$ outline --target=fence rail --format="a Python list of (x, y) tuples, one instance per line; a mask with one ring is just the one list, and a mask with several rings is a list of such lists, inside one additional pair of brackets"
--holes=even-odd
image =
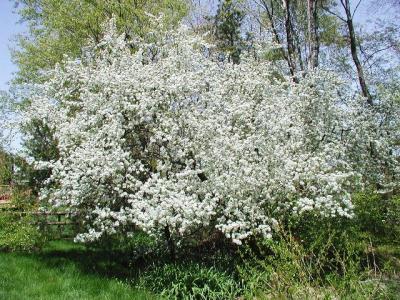
[(19, 210), (20, 208), (10, 205), (4, 205), (0, 207), (0, 212), (2, 211), (8, 214), (16, 217), (17, 219), (29, 216), (32, 217), (28, 219), (29, 224), (39, 226), (44, 232), (51, 233), (50, 235), (55, 238), (69, 239), (75, 236), (77, 231), (79, 233), (80, 225), (81, 223), (76, 219), (71, 217), (70, 213), (66, 212), (46, 211), (29, 211)]
[(17, 220), (26, 217), (30, 218), (26, 220), (32, 225), (39, 226), (46, 232), (50, 232), (60, 237), (64, 237), (68, 236), (70, 238), (76, 235), (74, 234), (80, 231), (81, 222), (79, 222), (79, 218), (72, 217), (70, 213), (61, 211), (26, 210), (18, 205), (12, 202), (13, 186), (9, 185), (0, 185), (0, 213), (5, 213), (14, 216)]

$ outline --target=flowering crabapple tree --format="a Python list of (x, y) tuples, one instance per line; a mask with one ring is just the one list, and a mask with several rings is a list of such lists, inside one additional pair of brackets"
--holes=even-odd
[(177, 30), (155, 29), (147, 38), (126, 42), (125, 37), (117, 34), (113, 19), (107, 25), (101, 42), (87, 46), (81, 59), (69, 59), (49, 72), (49, 80), (34, 87), (25, 120), (40, 119), (54, 130), (60, 154), (58, 161), (37, 161), (37, 168), (51, 168), (52, 175), (41, 196), (52, 204), (84, 217), (85, 230), (76, 236), (77, 241), (94, 241), (105, 235), (130, 234), (134, 227), (159, 238), (166, 236), (177, 243), (217, 230), (238, 245), (251, 236), (271, 237), (274, 226), (281, 217), (312, 213), (328, 217), (352, 217), (351, 192), (367, 184), (377, 184), (390, 189), (398, 178), (399, 166), (393, 151), (399, 121), (394, 118), (399, 109), (388, 102), (378, 108), (365, 105), (366, 100), (351, 93), (351, 89), (330, 72), (316, 71), (307, 75), (300, 83), (292, 82), (283, 67), (263, 59), (263, 53), (275, 46), (262, 40), (241, 57), (241, 64), (235, 64), (218, 60), (204, 37), (195, 34), (183, 26)]

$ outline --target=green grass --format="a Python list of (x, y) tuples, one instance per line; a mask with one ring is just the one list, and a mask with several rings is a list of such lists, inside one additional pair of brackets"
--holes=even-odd
[[(51, 300), (64, 299), (154, 299), (156, 297), (146, 292), (136, 289), (123, 281), (112, 276), (114, 270), (111, 268), (109, 272), (101, 267), (100, 253), (91, 252), (87, 250), (82, 246), (64, 242), (52, 242), (41, 254), (4, 253), (0, 253), (0, 300), (29, 299), (47, 299)], [(104, 262), (104, 268), (108, 267)], [(95, 260), (99, 263), (94, 264)]]
[[(330, 227), (315, 226), (316, 220), (310, 226), (301, 228), (301, 238), (294, 239), (290, 232), (282, 232), (271, 241), (260, 241), (256, 244), (249, 244), (240, 251), (228, 244), (211, 243), (200, 247), (187, 247), (180, 249), (175, 259), (171, 259), (166, 249), (144, 233), (138, 233), (128, 240), (116, 237), (97, 243), (85, 245), (59, 240), (48, 242), (44, 248), (36, 252), (20, 252), (0, 253), (0, 300), (27, 299), (161, 299), (252, 299), (400, 299), (400, 248), (395, 239), (389, 244), (386, 239), (375, 239), (381, 243), (373, 244), (374, 239), (348, 224), (341, 230), (340, 224), (335, 224), (334, 230), (327, 231)], [(309, 243), (298, 243), (302, 239)]]

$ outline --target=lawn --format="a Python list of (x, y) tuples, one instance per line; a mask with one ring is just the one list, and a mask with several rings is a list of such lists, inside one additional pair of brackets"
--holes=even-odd
[[(15, 299), (47, 299), (51, 300), (66, 299), (155, 299), (156, 297), (134, 288), (122, 280), (115, 277), (103, 275), (99, 267), (101, 264), (101, 260), (83, 247), (65, 242), (53, 242), (39, 254), (7, 253), (0, 253), (0, 299), (14, 300)], [(93, 264), (97, 260), (96, 266)]]

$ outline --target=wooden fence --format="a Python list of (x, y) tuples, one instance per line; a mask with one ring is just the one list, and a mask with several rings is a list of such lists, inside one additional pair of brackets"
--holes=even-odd
[(36, 225), (41, 226), (43, 231), (50, 232), (52, 236), (56, 236), (59, 238), (70, 238), (74, 237), (76, 232), (79, 231), (79, 227), (80, 223), (75, 220), (66, 212), (59, 212), (49, 211), (45, 212), (41, 211), (38, 211), (29, 213), (34, 217), (32, 223)]
[(17, 207), (12, 205), (0, 205), (0, 211), (6, 212), (7, 214), (15, 216), (17, 219), (25, 217), (31, 217), (29, 220), (30, 224), (39, 226), (43, 232), (50, 233), (50, 235), (59, 238), (72, 238), (79, 229), (81, 223), (70, 217), (69, 213), (65, 212), (45, 211), (27, 211), (21, 210)]
[[(54, 236), (63, 237), (67, 236), (70, 237), (74, 236), (76, 232), (79, 232), (80, 222), (76, 221), (80, 218), (72, 218), (69, 213), (61, 211), (46, 211), (26, 209), (17, 205), (12, 202), (13, 186), (7, 185), (0, 185), (0, 211), (13, 216), (18, 220), (27, 217), (29, 217), (28, 221), (33, 225), (37, 225), (45, 232), (49, 233)], [(30, 191), (27, 192), (30, 196)]]

